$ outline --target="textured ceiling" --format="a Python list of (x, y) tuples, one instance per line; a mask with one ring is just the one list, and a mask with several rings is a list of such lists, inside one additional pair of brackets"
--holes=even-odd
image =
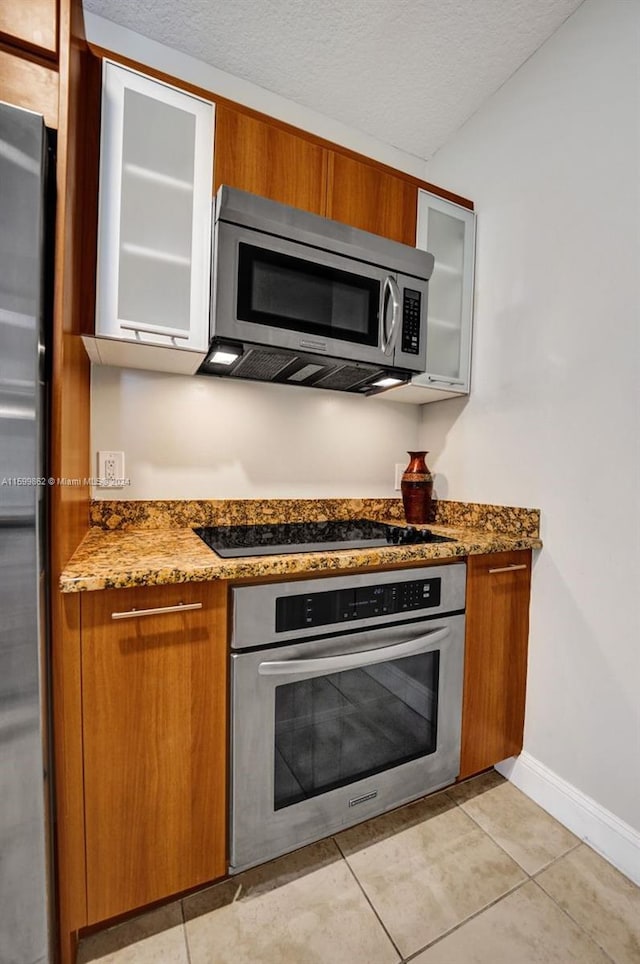
[(346, 124), (427, 160), (487, 97), (497, 90), (579, 5), (583, 0), (83, 0), (85, 9)]

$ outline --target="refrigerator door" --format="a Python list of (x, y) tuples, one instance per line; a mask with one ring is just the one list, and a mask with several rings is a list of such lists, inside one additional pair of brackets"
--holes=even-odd
[(3, 964), (32, 964), (50, 961), (49, 792), (47, 672), (45, 582), (44, 513), (46, 486), (37, 484), (45, 472), (45, 419), (41, 374), (43, 347), (45, 180), (45, 131), (42, 116), (0, 103), (0, 401), (0, 954)]

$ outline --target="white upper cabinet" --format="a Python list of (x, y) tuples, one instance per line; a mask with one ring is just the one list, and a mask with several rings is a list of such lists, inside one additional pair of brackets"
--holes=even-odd
[(434, 270), (429, 285), (427, 335), (427, 372), (416, 380), (421, 384), (467, 393), (469, 388), (474, 266), (475, 219), (473, 212), (423, 191), (419, 191), (418, 208), (417, 247), (430, 251), (435, 257)]
[(435, 261), (433, 273), (429, 283), (428, 304), (426, 372), (413, 377), (410, 384), (379, 396), (386, 399), (416, 403), (426, 403), (469, 392), (473, 301), (475, 232), (475, 215), (472, 211), (423, 190), (418, 190), (417, 247), (428, 251), (434, 255)]
[(209, 317), (214, 105), (113, 63), (104, 62), (103, 83), (99, 207), (97, 291), (95, 339), (84, 339), (91, 357), (99, 362), (182, 372), (195, 371), (206, 353), (209, 337)]

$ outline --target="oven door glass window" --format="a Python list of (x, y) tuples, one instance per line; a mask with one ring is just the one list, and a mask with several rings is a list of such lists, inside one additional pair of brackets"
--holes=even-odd
[(239, 244), (237, 315), (239, 320), (373, 346), (378, 345), (380, 285), (378, 280), (354, 274), (329, 266), (243, 243)]
[(274, 810), (280, 809), (435, 752), (437, 743), (439, 651), (427, 653), (282, 685), (275, 688), (275, 739)]

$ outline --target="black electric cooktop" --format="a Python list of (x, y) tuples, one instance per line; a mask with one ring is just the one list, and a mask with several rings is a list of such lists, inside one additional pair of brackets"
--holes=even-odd
[(193, 530), (213, 551), (223, 558), (332, 550), (414, 544), (450, 542), (455, 540), (437, 535), (428, 530), (414, 528), (410, 526), (394, 525), (364, 519), (341, 521), (202, 527)]

